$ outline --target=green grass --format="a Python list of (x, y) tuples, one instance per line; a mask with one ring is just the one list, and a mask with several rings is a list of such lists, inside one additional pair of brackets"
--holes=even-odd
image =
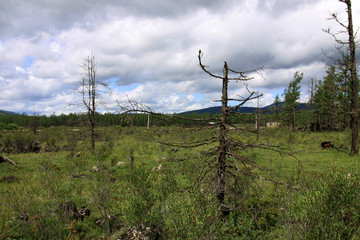
[[(193, 143), (218, 133), (213, 130), (193, 132), (174, 127), (155, 128), (148, 131), (144, 128), (114, 128), (98, 128), (99, 139), (95, 153), (90, 153), (83, 131), (60, 128), (45, 129), (34, 136), (28, 135), (40, 141), (44, 151), (46, 146), (56, 146), (57, 151), (48, 152), (8, 154), (9, 158), (17, 163), (17, 167), (4, 163), (0, 164), (0, 239), (57, 239), (66, 239), (74, 216), (65, 213), (59, 209), (60, 205), (71, 201), (78, 209), (85, 206), (91, 210), (91, 215), (75, 222), (75, 239), (103, 239), (107, 236), (113, 239), (137, 232), (153, 239), (249, 239), (318, 239), (325, 236), (334, 238), (349, 239), (357, 236), (359, 214), (356, 207), (360, 192), (356, 181), (360, 168), (358, 157), (349, 156), (349, 132), (318, 133), (290, 132), (285, 129), (266, 129), (260, 136), (259, 143), (286, 148), (287, 154), (256, 148), (237, 150), (238, 154), (254, 161), (247, 166), (254, 174), (296, 187), (299, 191), (268, 181), (241, 175), (237, 178), (227, 178), (232, 187), (227, 190), (227, 204), (234, 210), (226, 220), (221, 219), (213, 192), (215, 171), (209, 172), (201, 185), (194, 184), (207, 158), (204, 152), (215, 147), (217, 142), (193, 148), (177, 148), (159, 143)], [(244, 133), (233, 135), (234, 138), (248, 144), (256, 144), (256, 136)], [(337, 148), (322, 150), (319, 144), (326, 140), (332, 140)], [(16, 132), (2, 132), (0, 136), (4, 143)], [(339, 209), (330, 221), (323, 216), (331, 215), (334, 205)], [(134, 166), (131, 170), (130, 155), (134, 160)], [(95, 165), (99, 168), (98, 172), (91, 170)], [(347, 180), (349, 172), (352, 180)], [(241, 162), (234, 162), (241, 167)]]

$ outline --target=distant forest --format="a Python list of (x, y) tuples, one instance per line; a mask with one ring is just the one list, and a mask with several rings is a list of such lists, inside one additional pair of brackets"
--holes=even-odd
[[(211, 119), (220, 117), (220, 111), (221, 107), (213, 107), (211, 108), (202, 109), (176, 114), (184, 118), (171, 118), (171, 114), (158, 115), (136, 114), (124, 114), (112, 113), (96, 114), (96, 121), (98, 126), (113, 126), (128, 127), (133, 126), (146, 127), (149, 119), (150, 126), (162, 126), (175, 125), (190, 126), (211, 124)], [(54, 114), (49, 116), (43, 115), (29, 115), (25, 113), (21, 114), (16, 114), (8, 112), (0, 114), (0, 129), (6, 130), (7, 129), (12, 130), (20, 127), (27, 128), (39, 127), (42, 128), (62, 126), (71, 127), (77, 127), (86, 126), (87, 122), (87, 113), (75, 113), (56, 115)], [(265, 126), (267, 122), (284, 122), (284, 113), (280, 110), (276, 110), (274, 104), (261, 108), (246, 107), (239, 109), (242, 114), (241, 119), (237, 118), (229, 118), (231, 124), (251, 124), (255, 123), (255, 119), (258, 118), (261, 126)], [(302, 103), (297, 106), (297, 117), (299, 126), (306, 126), (308, 123), (309, 109), (307, 109), (307, 104)], [(186, 120), (187, 119), (195, 119), (204, 119), (204, 121), (197, 122)], [(284, 102), (280, 104), (284, 107)]]

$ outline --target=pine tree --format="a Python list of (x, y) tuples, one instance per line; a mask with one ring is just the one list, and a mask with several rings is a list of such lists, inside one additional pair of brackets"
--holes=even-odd
[(285, 122), (288, 126), (292, 126), (292, 130), (295, 131), (296, 125), (296, 108), (298, 104), (298, 100), (300, 99), (301, 88), (300, 83), (303, 78), (303, 73), (299, 74), (300, 73), (296, 72), (293, 79), (289, 84), (288, 88), (285, 89), (283, 95), (285, 97), (285, 101), (284, 112)]
[(280, 121), (279, 116), (279, 114), (281, 106), (281, 102), (278, 94), (277, 94), (274, 101), (274, 106), (275, 110), (274, 108), (275, 114), (275, 121), (279, 121), (278, 122)]

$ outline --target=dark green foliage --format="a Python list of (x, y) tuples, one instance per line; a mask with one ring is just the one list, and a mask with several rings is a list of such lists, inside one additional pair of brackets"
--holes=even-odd
[(315, 114), (313, 122), (318, 129), (315, 130), (329, 130), (331, 131), (339, 128), (336, 123), (340, 123), (343, 119), (344, 115), (344, 109), (346, 112), (346, 109), (339, 108), (340, 98), (340, 89), (338, 84), (339, 80), (339, 77), (334, 66), (330, 66), (327, 70), (327, 74), (324, 78), (324, 81), (317, 81), (315, 90), (314, 99), (315, 109), (313, 110)]
[(301, 88), (300, 83), (303, 78), (303, 73), (299, 74), (300, 73), (296, 72), (293, 79), (289, 84), (288, 88), (285, 89), (283, 95), (285, 100), (284, 111), (284, 121), (285, 125), (290, 126), (292, 126), (293, 131), (295, 130), (296, 126), (296, 108), (298, 104), (300, 97)]
[[(172, 115), (150, 115), (150, 127), (159, 126), (168, 126), (179, 125), (187, 127), (190, 126), (197, 126), (206, 124), (213, 121), (214, 118), (218, 118), (221, 114), (200, 113), (189, 113), (187, 114), (179, 114), (179, 116), (192, 119), (205, 119), (202, 121), (195, 121), (173, 117)], [(98, 114), (97, 112), (95, 116), (98, 126), (107, 126), (130, 127), (130, 126), (143, 127), (147, 127), (147, 114), (118, 114), (112, 113)], [(54, 115), (46, 116), (44, 115), (36, 117), (37, 125), (40, 128), (57, 127), (61, 126), (72, 127), (83, 127), (86, 122), (86, 114), (79, 114), (71, 113), (67, 115), (63, 114), (58, 116)], [(11, 123), (23, 127), (31, 129), (33, 128), (34, 117), (24, 114), (22, 115), (12, 115), (0, 118), (0, 129), (7, 129), (6, 126)], [(241, 119), (233, 117), (229, 119), (230, 123), (247, 123), (253, 121), (254, 117), (250, 114), (244, 114)], [(252, 113), (255, 108), (251, 108), (254, 109), (248, 113)]]
[(278, 94), (277, 94), (274, 101), (274, 113), (275, 111), (274, 119), (276, 122), (280, 122), (280, 116), (279, 116), (280, 114), (281, 102)]
[(311, 114), (310, 129), (314, 131), (326, 131), (343, 130), (351, 125), (350, 122), (350, 82), (348, 81), (348, 77), (341, 66), (335, 66), (329, 65), (326, 70), (326, 74), (323, 80), (314, 82), (314, 89), (311, 105), (312, 105)]
[(15, 130), (19, 129), (19, 126), (17, 124), (13, 123), (6, 124), (2, 122), (0, 122), (0, 130)]

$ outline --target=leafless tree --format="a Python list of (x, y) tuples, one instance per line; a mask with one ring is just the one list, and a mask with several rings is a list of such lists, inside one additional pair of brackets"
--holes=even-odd
[[(348, 46), (347, 54), (343, 54), (343, 58), (350, 58), (344, 61), (343, 62), (345, 69), (349, 74), (345, 74), (345, 76), (348, 76), (351, 88), (350, 97), (350, 110), (349, 114), (351, 123), (350, 123), (352, 131), (351, 136), (352, 140), (351, 144), (351, 148), (350, 155), (358, 155), (359, 136), (358, 135), (359, 128), (358, 97), (359, 97), (358, 92), (359, 91), (356, 64), (356, 44), (355, 40), (356, 38), (356, 34), (353, 29), (353, 22), (352, 15), (351, 0), (339, 0), (339, 2), (346, 4), (348, 16), (348, 20), (347, 24), (343, 23), (336, 14), (332, 14), (331, 19), (337, 22), (344, 30), (336, 33), (331, 32), (330, 29), (323, 30), (333, 36), (336, 42), (342, 46)], [(344, 41), (339, 38), (339, 35), (345, 33), (348, 37), (348, 41)]]
[[(202, 62), (203, 53), (199, 50), (198, 58), (199, 64), (203, 71), (210, 75), (212, 77), (217, 78), (222, 80), (222, 96), (221, 101), (222, 105), (220, 122), (219, 143), (217, 161), (217, 183), (215, 188), (215, 192), (217, 197), (217, 201), (220, 206), (225, 207), (224, 202), (225, 197), (226, 181), (225, 175), (226, 177), (227, 156), (229, 153), (229, 147), (230, 141), (228, 137), (228, 123), (227, 118), (232, 114), (240, 107), (250, 100), (255, 99), (260, 97), (262, 95), (255, 92), (249, 92), (249, 96), (244, 98), (238, 99), (232, 99), (228, 97), (228, 87), (229, 81), (247, 81), (253, 79), (247, 76), (248, 72), (241, 72), (233, 70), (228, 67), (227, 62), (224, 62), (223, 72), (223, 76), (212, 74)], [(229, 100), (239, 102), (237, 105), (232, 107), (228, 106)], [(237, 77), (229, 78), (229, 72), (237, 75)]]
[(35, 104), (33, 107), (33, 132), (35, 136), (37, 132), (37, 123), (38, 125), (37, 121), (37, 118), (35, 108)]
[[(290, 188), (297, 189), (297, 188), (273, 179), (260, 177), (250, 169), (257, 166), (252, 160), (242, 156), (238, 151), (239, 149), (250, 148), (258, 148), (275, 151), (284, 154), (291, 154), (290, 150), (277, 146), (273, 146), (261, 143), (253, 144), (247, 144), (233, 137), (238, 133), (246, 131), (256, 134), (257, 130), (248, 129), (243, 126), (233, 124), (229, 121), (230, 116), (238, 119), (242, 119), (242, 115), (238, 110), (247, 102), (259, 98), (262, 94), (249, 90), (246, 83), (244, 84), (249, 94), (245, 97), (232, 98), (228, 96), (228, 85), (230, 81), (241, 82), (246, 82), (254, 78), (247, 76), (253, 73), (257, 73), (261, 74), (261, 68), (252, 71), (240, 72), (229, 68), (227, 62), (224, 63), (222, 76), (215, 74), (209, 71), (202, 61), (203, 54), (200, 50), (198, 56), (199, 65), (203, 71), (212, 77), (222, 81), (222, 95), (221, 100), (215, 100), (222, 103), (221, 116), (204, 119), (202, 118), (196, 119), (174, 114), (165, 115), (154, 111), (145, 105), (129, 99), (123, 102), (117, 102), (122, 113), (149, 113), (166, 117), (161, 119), (168, 121), (179, 119), (187, 120), (200, 123), (193, 128), (188, 131), (198, 131), (202, 129), (218, 129), (218, 136), (212, 136), (201, 140), (190, 142), (173, 143), (167, 142), (159, 142), (166, 145), (178, 148), (184, 148), (205, 147), (202, 151), (198, 152), (197, 156), (192, 155), (182, 156), (178, 159), (182, 161), (189, 159), (200, 157), (202, 161), (202, 166), (199, 171), (196, 183), (194, 183), (195, 188), (200, 186), (213, 176), (215, 177), (214, 193), (215, 193), (218, 205), (221, 210), (223, 216), (227, 215), (232, 208), (226, 203), (227, 196), (227, 192), (231, 191), (231, 184), (230, 179), (234, 179), (237, 183), (240, 175), (245, 175), (255, 179), (267, 180), (275, 183), (285, 185)], [(229, 101), (238, 103), (234, 106), (229, 106)], [(212, 124), (208, 125), (211, 120)]]
[(96, 120), (96, 113), (97, 107), (100, 102), (98, 100), (101, 93), (109, 93), (109, 84), (103, 81), (97, 80), (96, 64), (95, 57), (92, 52), (91, 55), (84, 59), (82, 67), (85, 73), (85, 75), (79, 83), (79, 92), (82, 96), (82, 102), (86, 109), (87, 113), (88, 126), (90, 130), (91, 145), (91, 149), (95, 151), (95, 146), (96, 136), (95, 132)]

